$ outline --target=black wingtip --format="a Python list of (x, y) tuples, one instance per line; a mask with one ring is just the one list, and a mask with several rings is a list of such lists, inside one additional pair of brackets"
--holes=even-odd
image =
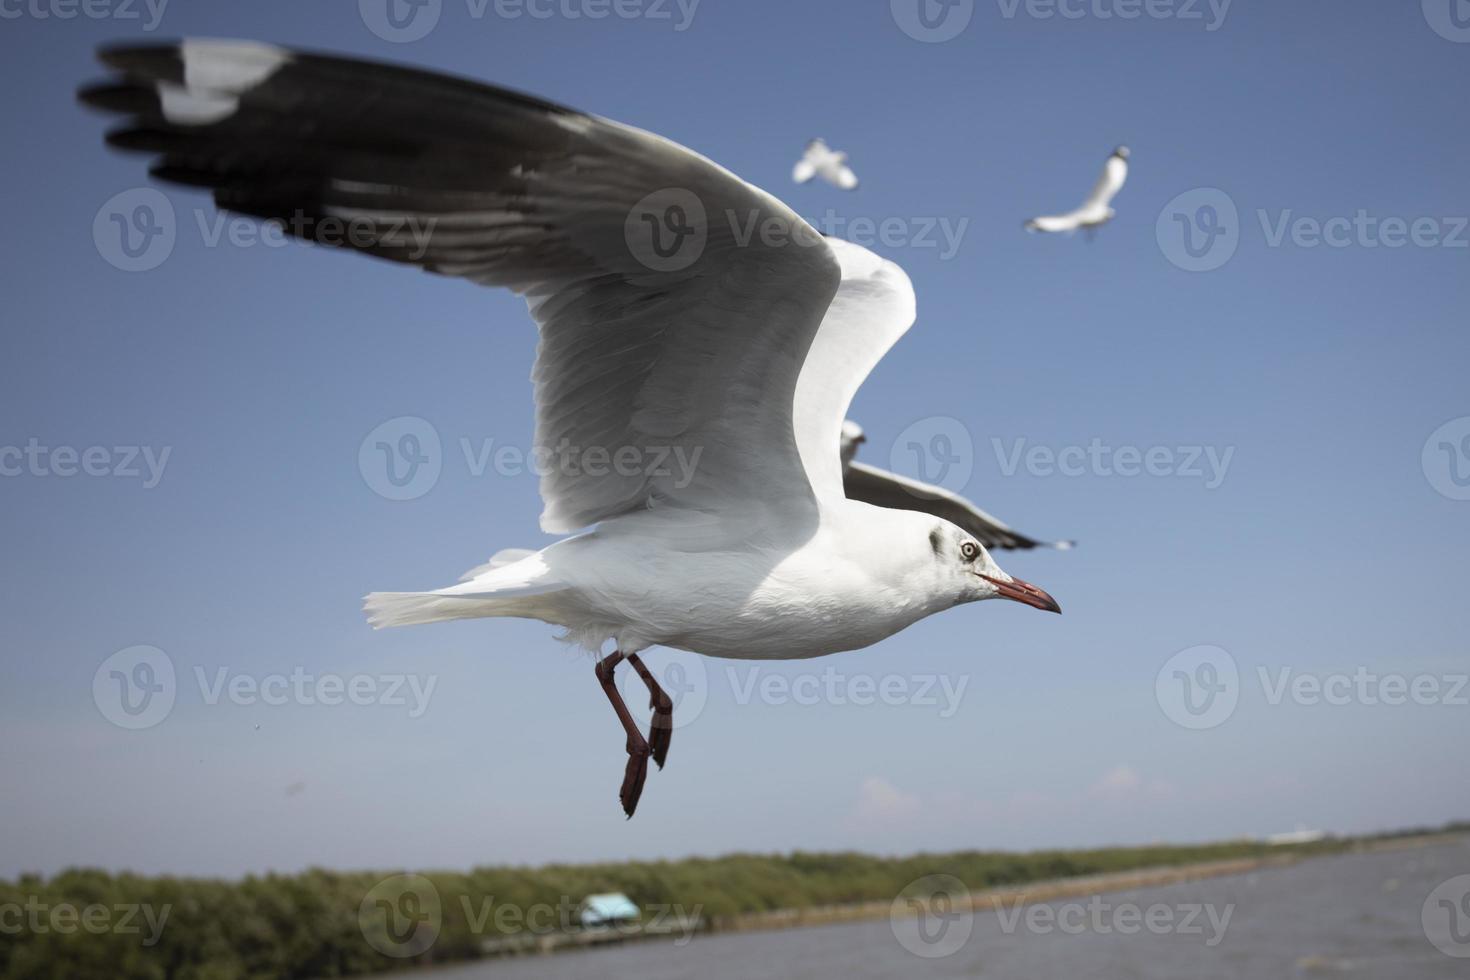
[(126, 43), (105, 44), (98, 47), (96, 53), (97, 60), (105, 66), (120, 72), (170, 80), (183, 83), (183, 63), (180, 41), (164, 41), (144, 44)]
[(157, 93), (134, 84), (111, 82), (100, 82), (85, 86), (77, 91), (77, 101), (88, 107), (111, 113), (141, 115), (156, 111), (158, 107)]

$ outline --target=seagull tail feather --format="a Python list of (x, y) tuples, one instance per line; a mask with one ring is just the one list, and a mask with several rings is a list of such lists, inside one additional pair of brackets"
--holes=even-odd
[(535, 618), (538, 610), (547, 607), (546, 596), (567, 587), (547, 567), (540, 553), (509, 549), (498, 554), (487, 564), (472, 570), (460, 584), (437, 590), (422, 592), (374, 592), (366, 596), (363, 607), (370, 625), (375, 629), (462, 619), (507, 616), (527, 616)]

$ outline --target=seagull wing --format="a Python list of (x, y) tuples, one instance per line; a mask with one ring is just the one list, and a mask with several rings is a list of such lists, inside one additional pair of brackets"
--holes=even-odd
[(1114, 153), (1107, 160), (1099, 180), (1080, 209), (1084, 211), (1105, 209), (1125, 184), (1128, 172), (1128, 161), (1121, 155)]
[[(658, 136), (496, 87), (427, 72), (240, 42), (187, 40), (181, 44), (106, 48), (100, 58), (121, 77), (81, 92), (82, 101), (128, 117), (108, 138), (115, 147), (154, 154), (156, 177), (211, 189), (219, 207), (283, 222), (286, 232), (524, 294), (541, 331), (534, 378), (537, 408), (536, 445), (553, 454), (541, 483), (543, 529), (561, 533), (657, 504), (711, 511), (740, 506), (797, 508), (814, 499), (792, 413), (797, 381), (842, 274), (830, 246), (785, 205), (706, 159)], [(839, 409), (824, 447), (835, 480)], [(694, 464), (692, 477), (672, 464), (675, 452)], [(576, 465), (559, 465), (562, 448), (578, 455)], [(773, 226), (785, 234), (744, 234)], [(694, 250), (664, 254), (675, 243)]]
[(911, 327), (916, 315), (915, 295), (910, 280), (900, 267), (857, 245), (831, 237), (826, 240), (841, 266), (841, 283), (825, 315), (800, 376), (795, 393), (796, 434), (804, 467), (818, 495), (844, 496), (840, 447), (846, 413), (858, 388), (889, 349)]
[(1028, 231), (1034, 232), (1038, 231), (1051, 233), (1068, 232), (1073, 232), (1080, 226), (1081, 218), (1081, 212), (1072, 212), (1064, 215), (1046, 216), (1041, 216), (1028, 220), (1024, 226)]
[(925, 512), (952, 522), (973, 536), (988, 548), (1027, 550), (1038, 547), (1071, 548), (1072, 542), (1044, 542), (1016, 531), (962, 497), (943, 488), (853, 461), (844, 471), (845, 494), (850, 498), (885, 508)]
[(816, 175), (816, 167), (808, 158), (802, 158), (794, 165), (792, 177), (794, 182), (801, 184), (808, 182)]

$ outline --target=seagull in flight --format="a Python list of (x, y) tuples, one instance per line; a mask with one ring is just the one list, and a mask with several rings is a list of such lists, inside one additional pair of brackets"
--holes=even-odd
[(1024, 227), (1031, 232), (1064, 232), (1070, 234), (1081, 228), (1087, 231), (1090, 240), (1096, 229), (1110, 221), (1116, 214), (1110, 203), (1126, 183), (1130, 150), (1125, 146), (1118, 146), (1107, 159), (1101, 176), (1088, 197), (1079, 208), (1066, 214), (1036, 217), (1026, 221)]
[[(876, 506), (846, 497), (839, 448), (846, 409), (861, 382), (916, 318), (914, 290), (901, 268), (856, 245), (821, 236), (783, 203), (709, 160), (659, 136), (510, 90), (435, 73), (246, 42), (187, 40), (176, 44), (106, 47), (98, 55), (114, 76), (79, 93), (84, 103), (124, 117), (106, 139), (115, 148), (150, 155), (155, 178), (210, 190), (219, 208), (278, 223), (292, 235), (523, 295), (541, 336), (534, 368), (535, 446), (553, 449), (540, 481), (543, 531), (566, 535), (543, 550), (503, 553), (447, 588), (369, 594), (364, 608), (374, 628), (487, 617), (521, 617), (550, 623), (598, 657), (594, 673), (622, 726), (626, 754), (619, 800), (630, 818), (641, 797), (650, 758), (662, 769), (670, 747), (673, 703), (638, 655), (655, 644), (719, 658), (796, 660), (866, 647), (953, 605), (1000, 598), (1059, 613), (1048, 593), (1001, 570), (975, 533), (930, 512)], [(626, 660), (648, 688), (653, 721), (645, 737), (618, 691), (613, 671)], [(752, 223), (783, 226), (789, 235), (740, 235)], [(671, 452), (695, 463), (688, 471), (667, 464)], [(559, 464), (568, 446), (576, 465)]]
[(865, 433), (857, 423), (847, 419), (842, 425), (840, 455), (843, 467), (844, 491), (849, 499), (898, 510), (917, 510), (932, 514), (958, 526), (989, 549), (1026, 550), (1043, 547), (1067, 550), (1075, 546), (1073, 541), (1043, 541), (1018, 532), (963, 497), (939, 486), (854, 461), (859, 446), (867, 441)]
[(846, 151), (832, 151), (821, 137), (810, 141), (805, 148), (803, 155), (793, 167), (793, 180), (799, 184), (805, 184), (818, 175), (830, 184), (844, 190), (854, 190), (858, 185), (858, 178), (848, 164)]

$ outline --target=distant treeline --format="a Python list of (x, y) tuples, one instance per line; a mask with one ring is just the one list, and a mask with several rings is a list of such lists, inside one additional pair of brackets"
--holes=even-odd
[(718, 929), (744, 913), (886, 900), (929, 887), (922, 879), (939, 873), (956, 877), (972, 890), (1058, 878), (1273, 854), (1332, 852), (1363, 840), (1329, 840), (1300, 846), (1272, 848), (1257, 842), (1015, 853), (971, 851), (887, 858), (855, 853), (802, 853), (530, 868), (503, 867), (414, 875), (316, 870), (233, 881), (115, 874), (86, 869), (0, 882), (0, 978), (213, 980), (341, 977), (477, 958), (483, 940), (520, 932), (546, 932), (577, 925), (577, 903), (590, 894), (621, 891), (643, 910), (644, 921), (667, 915), (698, 916), (706, 929)]

